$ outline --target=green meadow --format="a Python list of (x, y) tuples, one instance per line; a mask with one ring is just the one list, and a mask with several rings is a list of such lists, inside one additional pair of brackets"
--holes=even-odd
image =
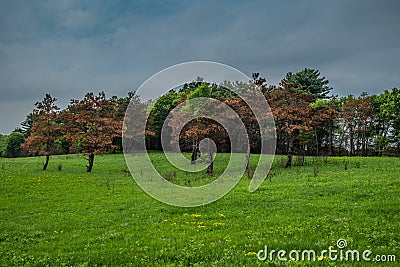
[[(237, 186), (225, 196), (212, 204), (191, 208), (169, 206), (151, 198), (138, 186), (130, 175), (122, 154), (96, 156), (93, 173), (85, 173), (86, 159), (81, 155), (52, 156), (48, 171), (41, 171), (43, 157), (0, 159), (0, 266), (340, 266), (397, 266), (400, 261), (400, 158), (352, 157), (306, 158), (304, 165), (286, 169), (282, 167), (285, 159), (277, 155), (269, 175), (259, 189), (252, 193), (248, 192), (250, 172), (245, 174)], [(295, 250), (300, 253), (305, 250), (321, 251), (338, 248), (336, 241), (344, 238), (348, 245), (342, 250), (372, 250), (371, 261), (360, 261), (330, 260), (326, 257), (318, 257), (316, 261), (287, 260), (281, 261), (277, 259), (262, 261), (258, 260), (256, 253), (267, 246), (269, 250)], [(228, 159), (228, 154), (218, 155), (215, 164), (215, 176), (209, 177), (203, 173), (193, 174), (183, 172), (170, 166), (161, 153), (151, 152), (152, 161), (161, 174), (176, 184), (195, 186), (208, 183), (222, 173)], [(387, 262), (376, 262), (375, 255), (385, 255)], [(257, 155), (251, 155), (250, 170), (256, 165)]]

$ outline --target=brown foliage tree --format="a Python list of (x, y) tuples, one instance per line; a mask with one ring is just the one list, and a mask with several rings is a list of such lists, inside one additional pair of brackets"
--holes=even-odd
[(60, 125), (57, 119), (59, 107), (54, 103), (58, 100), (56, 98), (52, 98), (48, 93), (46, 95), (42, 102), (37, 102), (35, 105), (36, 107), (33, 112), (35, 119), (32, 124), (29, 136), (26, 138), (25, 142), (21, 147), (28, 149), (31, 154), (35, 154), (47, 156), (45, 162), (43, 166), (43, 170), (46, 170), (48, 165), (50, 156), (54, 150), (55, 146), (55, 141), (61, 136), (61, 132)]
[(342, 135), (340, 147), (342, 147), (342, 143), (348, 140), (348, 144), (345, 144), (349, 151), (349, 155), (352, 156), (360, 152), (361, 150), (361, 154), (365, 156), (366, 154), (368, 142), (368, 133), (370, 133), (373, 126), (374, 118), (374, 111), (372, 98), (365, 93), (363, 93), (358, 97), (354, 97), (352, 94), (345, 98), (343, 98), (343, 102), (340, 109), (340, 117), (342, 128)]
[(93, 167), (95, 154), (98, 154), (112, 151), (115, 147), (113, 144), (113, 138), (121, 135), (121, 128), (122, 122), (116, 108), (116, 103), (106, 98), (105, 93), (101, 92), (97, 97), (92, 93), (86, 94), (83, 100), (71, 100), (71, 102), (67, 109), (67, 112), (63, 115), (66, 126), (67, 139), (70, 141), (84, 153), (88, 156), (87, 172), (91, 172)]
[(290, 167), (292, 164), (292, 156), (294, 152), (295, 145), (295, 141), (298, 141), (298, 137), (300, 133), (309, 132), (312, 128), (312, 110), (310, 106), (310, 95), (296, 90), (292, 87), (284, 82), (281, 82), (282, 87), (277, 88), (266, 95), (272, 110), (275, 119), (275, 123), (278, 136), (278, 142), (286, 145), (287, 158), (286, 167)]
[[(221, 125), (217, 123), (211, 119), (204, 117), (197, 118), (189, 121), (183, 128), (180, 132), (181, 122), (185, 121), (185, 117), (188, 117), (189, 110), (174, 110), (170, 119), (168, 123), (172, 130), (171, 136), (173, 136), (172, 140), (179, 140), (180, 143), (192, 144), (192, 156), (191, 158), (192, 164), (195, 164), (197, 159), (197, 155), (199, 148), (200, 141), (206, 138), (209, 138), (215, 141), (214, 142), (218, 143), (218, 140), (224, 139), (223, 136), (226, 137), (226, 133)], [(213, 172), (213, 156), (216, 151), (214, 151), (212, 146), (207, 142), (207, 149), (208, 157), (206, 160), (208, 164), (207, 173), (211, 175)], [(214, 106), (211, 108), (215, 109), (217, 107)]]

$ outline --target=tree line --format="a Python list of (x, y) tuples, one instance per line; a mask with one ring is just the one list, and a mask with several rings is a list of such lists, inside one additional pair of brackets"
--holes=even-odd
[(62, 111), (56, 104), (57, 99), (47, 93), (42, 102), (37, 102), (33, 111), (22, 124), (22, 127), (17, 129), (6, 138), (3, 147), (3, 156), (13, 157), (27, 154), (45, 156), (45, 162), (42, 169), (46, 171), (49, 161), (50, 155), (56, 154), (77, 153), (84, 153), (87, 157), (88, 162), (87, 169), (88, 173), (92, 171), (94, 160), (94, 155), (109, 152), (115, 152), (121, 139), (121, 127), (125, 112), (130, 100), (134, 97), (134, 93), (129, 93), (127, 97), (122, 98), (114, 97), (108, 99), (103, 91), (97, 95), (91, 93), (87, 93), (82, 100), (71, 100), (67, 108)]
[[(260, 153), (261, 136), (260, 129), (252, 111), (238, 95), (227, 89), (234, 87), (252, 93), (258, 93), (260, 89), (270, 106), (276, 127), (276, 153), (287, 155), (287, 167), (291, 166), (293, 155), (305, 155), (392, 156), (400, 156), (400, 91), (397, 87), (377, 95), (370, 95), (363, 93), (358, 96), (349, 95), (345, 97), (329, 95), (332, 89), (327, 79), (321, 76), (318, 70), (306, 68), (297, 73), (288, 73), (278, 85), (270, 85), (257, 73), (253, 73), (252, 80), (247, 83), (233, 82), (225, 82), (221, 84), (212, 84), (205, 82), (200, 78), (177, 89), (169, 92), (155, 100), (144, 103), (133, 93), (129, 93), (127, 97), (115, 97), (107, 98), (104, 92), (98, 94), (88, 93), (80, 100), (71, 100), (67, 108), (61, 110), (56, 104), (57, 99), (47, 94), (42, 102), (37, 102), (33, 111), (17, 129), (8, 136), (0, 136), (0, 152), (2, 156), (14, 157), (24, 155), (44, 155), (46, 159), (42, 169), (46, 169), (51, 154), (84, 153), (88, 159), (87, 171), (91, 172), (94, 161), (94, 155), (101, 153), (114, 153), (122, 150), (122, 132), (135, 143), (141, 134), (123, 126), (125, 112), (131, 100), (136, 103), (137, 116), (146, 116), (146, 111), (150, 112), (145, 135), (147, 149), (161, 150), (161, 130), (168, 115), (176, 107), (187, 100), (199, 97), (206, 97), (216, 99), (232, 108), (244, 123), (250, 140), (250, 152)], [(186, 124), (183, 129), (173, 123), (165, 125), (170, 134), (179, 136), (179, 146), (181, 150), (191, 152), (193, 163), (197, 159), (199, 150), (199, 141), (207, 137), (213, 139), (217, 145), (217, 150), (221, 152), (232, 151), (227, 133), (218, 122), (203, 117)], [(212, 160), (207, 172), (212, 173)]]

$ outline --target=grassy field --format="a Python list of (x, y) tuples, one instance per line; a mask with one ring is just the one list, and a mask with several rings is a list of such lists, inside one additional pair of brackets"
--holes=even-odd
[[(127, 171), (123, 155), (105, 155), (96, 157), (93, 173), (85, 173), (85, 157), (77, 155), (52, 157), (48, 171), (41, 171), (42, 158), (0, 159), (0, 266), (295, 266), (363, 266), (367, 265), (396, 266), (400, 263), (400, 158), (327, 158), (321, 159), (307, 158), (305, 165), (286, 169), (282, 168), (282, 158), (277, 157), (268, 178), (258, 190), (253, 193), (248, 192), (249, 179), (245, 176), (234, 190), (218, 201), (208, 205), (194, 208), (181, 208), (166, 205), (151, 198), (138, 187)], [(396, 262), (331, 261), (325, 257), (320, 261), (259, 261), (255, 254), (266, 246), (271, 250), (314, 250), (318, 252), (330, 248), (337, 249), (337, 239), (346, 239), (348, 249), (364, 251), (368, 249), (372, 251), (371, 259), (378, 255), (396, 255)], [(202, 174), (190, 175), (174, 170), (177, 174), (171, 179), (178, 184), (203, 184), (214, 178)], [(151, 158), (161, 173), (168, 174), (171, 168), (160, 153), (152, 153)], [(216, 176), (222, 171), (227, 155), (220, 155), (216, 163)], [(252, 156), (251, 165), (255, 164), (256, 156)]]

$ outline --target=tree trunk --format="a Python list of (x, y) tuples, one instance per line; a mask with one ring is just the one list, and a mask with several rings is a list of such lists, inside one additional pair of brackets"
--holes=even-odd
[(45, 162), (43, 166), (43, 170), (46, 170), (48, 165), (50, 156), (47, 154), (46, 157)]
[(349, 130), (350, 146), (350, 156), (353, 156), (354, 154), (354, 138), (353, 127), (354, 126), (350, 125)]
[(366, 156), (367, 152), (366, 145), (366, 133), (365, 135), (366, 130), (364, 126), (362, 134), (362, 155), (365, 156)]
[(315, 125), (314, 129), (315, 133), (316, 149), (316, 155), (318, 158), (319, 154), (319, 148), (318, 139), (317, 132), (317, 128)]
[(356, 146), (355, 155), (358, 156), (360, 155), (360, 151), (361, 143), (360, 138), (361, 140), (360, 131), (361, 131), (360, 128), (361, 127), (358, 127), (356, 133), (357, 133)]
[(198, 144), (197, 140), (193, 140), (192, 151), (191, 160), (191, 164), (195, 164), (198, 157)]
[(245, 170), (248, 170), (249, 166), (250, 152), (250, 144), (249, 144), (247, 149), (245, 161)]
[(333, 155), (332, 154), (333, 142), (333, 122), (331, 121), (329, 132), (329, 156)]
[(293, 138), (290, 138), (288, 146), (288, 151), (287, 160), (285, 168), (291, 167), (292, 165), (292, 161), (293, 145)]
[(195, 148), (193, 148), (191, 158), (191, 164), (195, 164), (197, 159), (197, 149)]
[(94, 154), (92, 153), (90, 154), (89, 155), (87, 168), (87, 172), (91, 172), (93, 167), (94, 159)]
[(208, 154), (209, 160), (209, 164), (207, 168), (207, 172), (205, 172), (209, 175), (212, 175), (213, 173), (213, 152), (211, 148), (209, 148)]

